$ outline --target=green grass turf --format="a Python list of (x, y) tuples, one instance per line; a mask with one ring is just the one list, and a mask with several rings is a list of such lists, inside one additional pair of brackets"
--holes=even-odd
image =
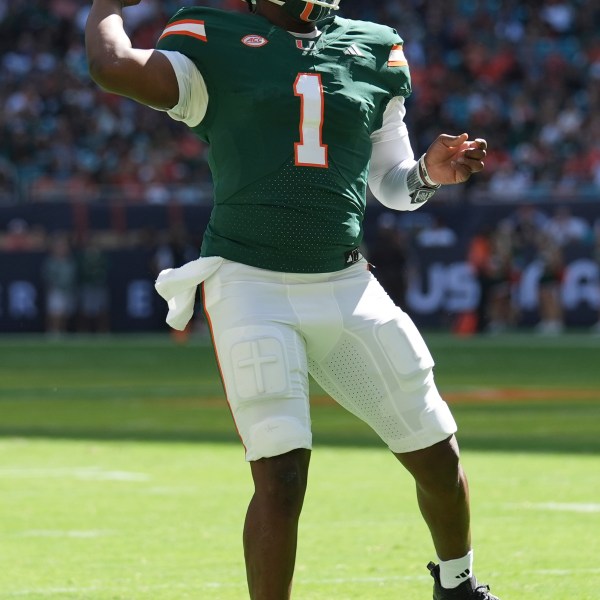
[[(113, 600), (237, 600), (246, 599), (240, 533), (252, 483), (224, 400), (211, 348), (201, 341), (178, 347), (162, 336), (46, 341), (39, 338), (0, 337), (0, 599)], [(568, 336), (555, 340), (516, 336), (468, 340), (433, 334), (427, 338), (437, 362), (438, 386), (451, 397), (472, 492), (477, 571), (504, 600), (539, 597), (545, 600), (597, 600), (600, 583), (600, 433), (600, 340), (588, 336)], [(302, 519), (294, 598), (301, 600), (420, 600), (430, 597), (431, 584), (423, 565), (433, 556), (427, 533), (416, 508), (412, 482), (370, 431), (340, 408), (321, 400), (313, 408), (315, 443), (308, 497)], [(510, 389), (509, 401), (499, 401), (498, 389)]]

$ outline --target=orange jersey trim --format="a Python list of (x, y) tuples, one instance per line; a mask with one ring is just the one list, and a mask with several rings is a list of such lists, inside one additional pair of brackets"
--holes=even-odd
[(205, 26), (205, 22), (200, 20), (179, 20), (181, 21), (176, 21), (167, 26), (159, 39), (159, 41), (166, 37), (173, 35), (181, 35), (195, 38), (205, 42), (207, 41)]
[(227, 395), (227, 390), (220, 361), (215, 342), (215, 337), (214, 330), (211, 318), (206, 306), (204, 287), (204, 281), (201, 285), (202, 291), (202, 301), (210, 333), (216, 360), (226, 399), (227, 404), (234, 423), (237, 434), (243, 446), (245, 451), (247, 451), (244, 441), (240, 433), (234, 414), (232, 406)]
[(403, 45), (393, 45), (387, 62), (388, 67), (400, 67), (409, 65), (403, 51)]

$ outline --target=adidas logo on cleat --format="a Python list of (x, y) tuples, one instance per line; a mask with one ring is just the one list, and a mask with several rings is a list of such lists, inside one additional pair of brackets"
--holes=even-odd
[(456, 588), (448, 589), (442, 587), (440, 577), (440, 567), (431, 561), (427, 566), (434, 581), (433, 596), (433, 600), (501, 600), (496, 596), (491, 593), (488, 585), (479, 583), (468, 569), (462, 572), (457, 578), (462, 579), (462, 582)]

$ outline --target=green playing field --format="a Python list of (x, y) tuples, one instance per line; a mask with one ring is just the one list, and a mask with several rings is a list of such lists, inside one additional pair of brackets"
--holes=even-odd
[[(246, 598), (240, 531), (251, 488), (248, 470), (228, 412), (211, 349), (203, 340), (176, 346), (166, 336), (110, 338), (76, 338), (52, 343), (39, 338), (0, 337), (0, 599), (165, 600), (241, 600)], [(600, 428), (600, 339), (577, 334), (549, 340), (520, 335), (464, 339), (432, 334), (427, 338), (437, 363), (438, 386), (451, 403), (460, 428), (459, 437), (471, 483), (477, 573), (505, 600), (539, 597), (549, 600), (597, 600), (600, 582)], [(413, 483), (365, 426), (336, 406), (315, 386), (313, 408), (315, 442), (308, 495), (302, 520), (294, 598), (301, 600), (421, 600), (431, 597), (431, 583), (424, 564), (435, 556), (414, 500)]]

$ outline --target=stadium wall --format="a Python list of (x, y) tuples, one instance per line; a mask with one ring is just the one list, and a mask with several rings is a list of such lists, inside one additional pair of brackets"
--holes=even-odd
[[(74, 242), (83, 243), (94, 232), (111, 231), (116, 238), (145, 230), (145, 245), (105, 249), (109, 265), (110, 329), (116, 332), (158, 331), (164, 329), (165, 305), (154, 291), (153, 254), (155, 250), (147, 238), (170, 229), (183, 227), (195, 238), (203, 231), (210, 215), (210, 206), (107, 206), (78, 203), (0, 207), (0, 230), (4, 232), (12, 219), (24, 219), (32, 228), (42, 228), (49, 234), (66, 231)], [(429, 327), (452, 327), (457, 316), (475, 310), (479, 299), (479, 285), (466, 259), (469, 243), (475, 233), (487, 224), (494, 225), (514, 213), (516, 205), (508, 204), (447, 206), (434, 203), (414, 213), (390, 213), (378, 206), (369, 206), (365, 230), (365, 249), (375, 240), (378, 225), (385, 214), (395, 220), (395, 226), (409, 233), (417, 231), (435, 218), (439, 218), (457, 234), (457, 242), (448, 248), (411, 248), (408, 257), (409, 273), (404, 306), (419, 325)], [(26, 252), (0, 252), (0, 333), (39, 332), (44, 330), (46, 298), (41, 268), (47, 252), (39, 250)], [(573, 327), (588, 327), (597, 321), (600, 308), (600, 267), (592, 243), (571, 245), (564, 250), (565, 268), (561, 286), (561, 299), (565, 314), (565, 325)], [(513, 291), (513, 300), (520, 312), (519, 325), (528, 327), (538, 320), (538, 288), (541, 276), (539, 261), (532, 257), (522, 268), (522, 274)], [(571, 211), (593, 225), (600, 217), (600, 204), (569, 203)], [(536, 208), (551, 214), (557, 205), (536, 204)]]

